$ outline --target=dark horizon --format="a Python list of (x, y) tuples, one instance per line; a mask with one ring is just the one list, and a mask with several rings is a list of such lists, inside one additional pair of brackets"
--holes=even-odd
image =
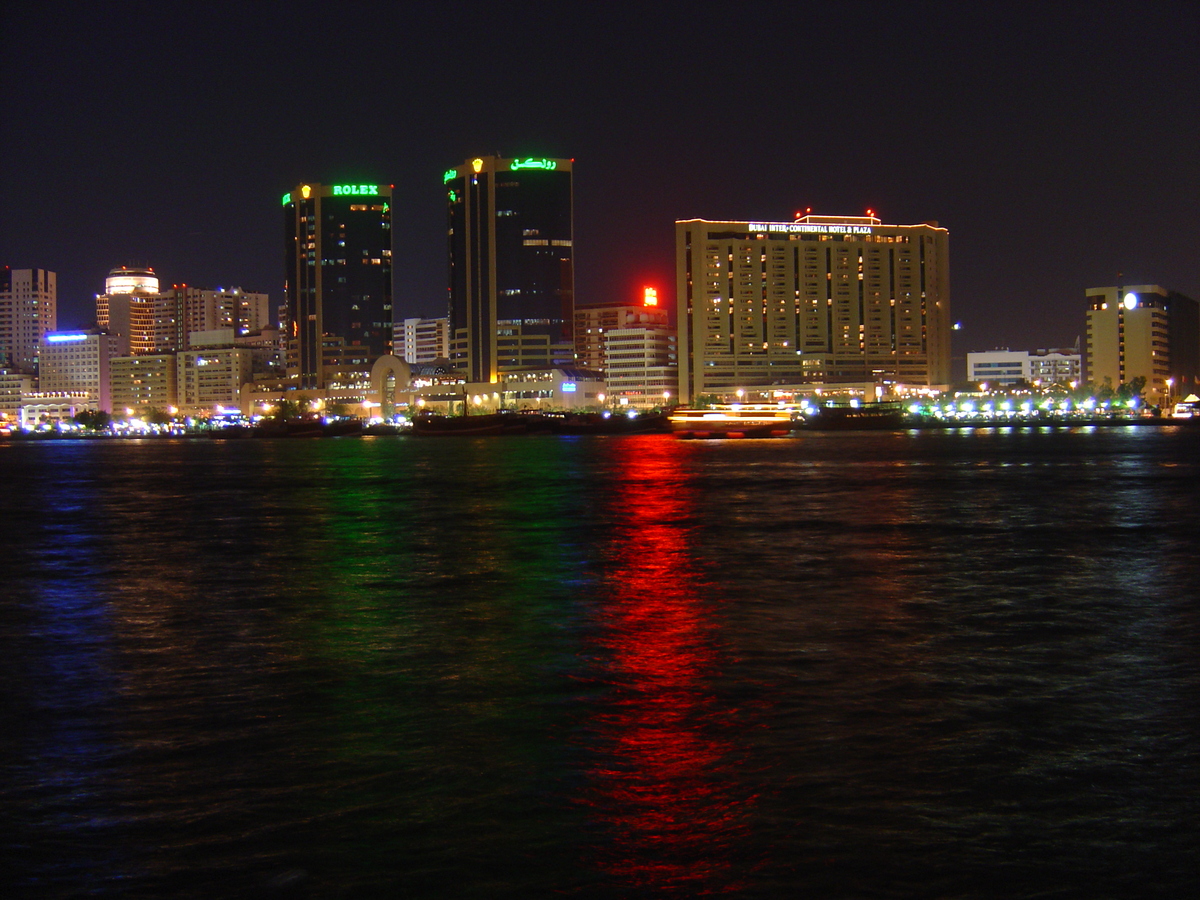
[(1118, 283), (1153, 283), (1200, 299), (1196, 109), (1200, 100), (1191, 44), (1200, 20), (1191, 5), (1020, 8), (916, 3), (901, 11), (860, 2), (731, 16), (728, 7), (663, 5), (641, 10), (634, 24), (616, 10), (530, 3), (518, 15), (464, 3), (417, 11), (366, 2), (338, 11), (313, 3), (169, 9), (148, 3), (10, 6), (2, 16), (9, 47), (0, 62), (6, 113), (2, 127), (7, 160), (0, 168), (0, 264), (51, 269), (59, 276), (59, 327), (85, 325), (108, 269), (124, 264), (151, 264), (164, 282), (241, 288), (282, 299), (283, 259), (279, 196), (301, 181), (394, 183), (395, 317), (444, 315), (446, 304), (446, 248), (441, 173), (477, 154), (530, 155), (575, 159), (576, 298), (580, 305), (636, 299), (647, 283), (674, 304), (674, 220), (687, 218), (786, 221), (806, 206), (826, 215), (858, 215), (873, 207), (887, 224), (937, 221), (949, 230), (954, 352), (1070, 346), (1084, 332), (1085, 289)]

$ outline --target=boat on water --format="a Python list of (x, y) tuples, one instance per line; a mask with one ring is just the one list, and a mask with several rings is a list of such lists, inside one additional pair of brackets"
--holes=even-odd
[(554, 434), (577, 435), (617, 435), (665, 432), (671, 430), (667, 414), (650, 412), (630, 414), (629, 413), (549, 413), (543, 414)]
[(902, 403), (893, 400), (855, 405), (838, 405), (828, 404), (817, 407), (805, 407), (797, 416), (797, 427), (815, 430), (897, 430), (907, 426), (907, 412)]
[(505, 411), (496, 413), (460, 416), (449, 416), (433, 413), (420, 413), (412, 418), (412, 434), (423, 436), (485, 436), (523, 434), (549, 432), (549, 425), (541, 415)]
[(791, 410), (775, 406), (738, 405), (703, 408), (679, 408), (670, 413), (669, 418), (672, 432), (679, 438), (759, 438), (784, 436), (792, 432), (793, 426)]

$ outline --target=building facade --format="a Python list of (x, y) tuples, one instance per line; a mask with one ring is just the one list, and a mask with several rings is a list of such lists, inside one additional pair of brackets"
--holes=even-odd
[(673, 403), (678, 395), (677, 345), (675, 332), (664, 324), (641, 324), (608, 330), (605, 334), (605, 345), (607, 398), (613, 403), (641, 408), (661, 407)]
[(283, 197), (285, 228), (285, 299), (287, 312), (288, 372), (297, 388), (323, 388), (321, 360), (323, 338), (330, 336), (340, 337), (348, 343), (365, 345), (376, 358), (393, 352), (391, 197), (393, 186), (378, 184), (327, 185), (303, 183)]
[(1116, 388), (1139, 377), (1145, 378), (1145, 399), (1154, 404), (1166, 404), (1171, 396), (1194, 391), (1200, 383), (1200, 310), (1195, 300), (1156, 285), (1136, 285), (1087, 288), (1087, 378), (1100, 386), (1107, 380)]
[(568, 364), (573, 361), (572, 324), (574, 305), (572, 160), (537, 158), (513, 159), (493, 157), (478, 157), (444, 173), (448, 218), (449, 302), (451, 358), (472, 383), (497, 383), (501, 372)]
[(876, 217), (828, 217), (808, 215), (786, 223), (685, 220), (676, 222), (677, 290), (680, 401), (686, 403), (703, 394), (724, 393), (731, 389), (783, 383), (839, 384), (888, 381), (911, 385), (945, 385), (950, 380), (950, 336), (948, 232), (934, 223), (886, 226)]
[(982, 352), (971, 352), (967, 354), (967, 380), (1002, 387), (1020, 384), (1046, 386), (1054, 384), (1067, 385), (1082, 380), (1082, 358), (1078, 350), (1060, 349), (1050, 350), (1040, 349), (1032, 352), (1024, 351), (997, 350)]
[(118, 336), (123, 354), (136, 356), (169, 353), (190, 349), (189, 338), (190, 333), (226, 328), (233, 329), (239, 336), (274, 326), (269, 296), (261, 293), (246, 292), (239, 288), (204, 289), (180, 283), (160, 290), (158, 277), (151, 268), (119, 267), (111, 271), (106, 281), (106, 292), (96, 297), (97, 323), (100, 328)]
[(113, 409), (111, 398), (111, 360), (118, 356), (118, 339), (111, 334), (79, 331), (75, 332), (50, 332), (45, 335), (40, 351), (41, 363), (39, 391), (44, 394), (85, 394), (94, 400), (96, 409), (111, 413)]
[(38, 365), (38, 352), (43, 336), (57, 329), (56, 273), (42, 269), (13, 269), (5, 266), (0, 272), (0, 367), (13, 369), (27, 373), (34, 373)]
[(14, 369), (0, 368), (0, 424), (10, 424), (18, 418), (22, 395), (32, 393), (34, 389), (34, 376)]
[(139, 413), (146, 409), (168, 411), (178, 405), (176, 353), (118, 357), (111, 360), (111, 406), (119, 414), (128, 410)]
[(605, 372), (607, 367), (606, 335), (613, 330), (644, 327), (655, 328), (667, 328), (668, 318), (666, 310), (654, 306), (626, 304), (596, 304), (576, 308), (574, 318), (575, 359), (578, 365), (591, 370)]
[(176, 355), (178, 404), (183, 414), (200, 414), (213, 412), (219, 408), (240, 408), (243, 385), (250, 383), (253, 363), (251, 349), (230, 346), (222, 346), (181, 352)]
[(96, 295), (96, 317), (98, 330), (117, 336), (120, 356), (158, 353), (176, 349), (170, 345), (175, 324), (167, 321), (167, 313), (159, 296), (159, 279), (152, 268), (120, 266), (111, 270), (106, 278), (104, 293)]
[(412, 318), (403, 319), (401, 340), (396, 341), (399, 345), (397, 355), (410, 364), (422, 364), (431, 363), (439, 359), (448, 359), (450, 354), (449, 321), (447, 317), (430, 319)]

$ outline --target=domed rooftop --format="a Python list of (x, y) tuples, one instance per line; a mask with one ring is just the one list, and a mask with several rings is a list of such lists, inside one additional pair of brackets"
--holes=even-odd
[(152, 268), (120, 266), (111, 270), (106, 280), (106, 294), (157, 293), (159, 289), (159, 280)]

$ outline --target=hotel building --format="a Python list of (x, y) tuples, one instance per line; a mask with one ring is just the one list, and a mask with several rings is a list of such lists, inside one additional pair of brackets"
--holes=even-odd
[(687, 404), (700, 395), (774, 384), (896, 383), (929, 386), (948, 384), (950, 375), (948, 231), (935, 223), (885, 226), (878, 217), (833, 217), (808, 215), (783, 223), (683, 220), (676, 223), (680, 401)]
[(500, 373), (573, 363), (572, 326), (574, 299), (572, 192), (572, 161), (565, 159), (530, 158), (512, 159), (489, 156), (468, 161), (444, 174), (448, 222), (450, 339), (452, 363), (464, 370), (469, 383), (497, 383)]
[(393, 351), (391, 184), (302, 184), (283, 196), (285, 228), (285, 262), (286, 336), (288, 347), (287, 371), (297, 388), (323, 388), (322, 343), (327, 336), (340, 337), (350, 344), (364, 345), (375, 358)]
[(1099, 386), (1109, 379), (1114, 389), (1139, 377), (1145, 378), (1145, 396), (1151, 404), (1164, 404), (1172, 397), (1194, 391), (1200, 382), (1200, 312), (1195, 300), (1156, 285), (1087, 288), (1087, 345), (1086, 350), (1088, 379)]
[(81, 332), (50, 332), (44, 336), (40, 352), (41, 358), (39, 389), (42, 394), (85, 394), (95, 402), (97, 410), (112, 412), (111, 393), (111, 360), (118, 355), (118, 340), (112, 334)]
[(12, 368), (26, 373), (35, 373), (38, 362), (38, 349), (43, 336), (57, 328), (56, 295), (56, 273), (41, 269), (12, 269), (5, 266), (0, 272), (0, 367)]

